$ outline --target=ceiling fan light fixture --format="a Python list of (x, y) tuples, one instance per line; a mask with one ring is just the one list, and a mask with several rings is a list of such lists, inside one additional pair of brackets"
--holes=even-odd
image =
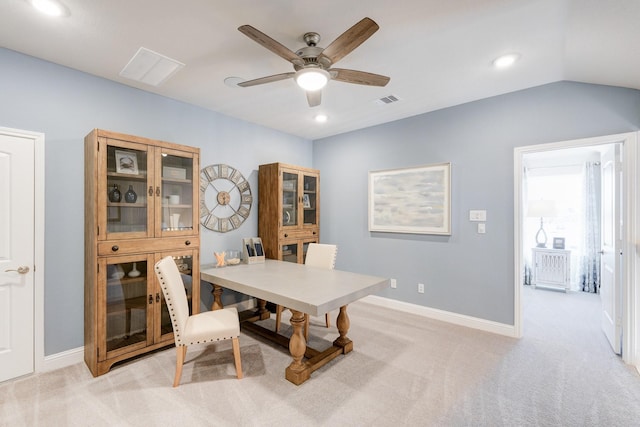
[(303, 68), (305, 69), (298, 70), (295, 75), (295, 80), (298, 85), (303, 89), (307, 91), (316, 91), (322, 89), (327, 83), (330, 78), (330, 74), (326, 70), (319, 68)]

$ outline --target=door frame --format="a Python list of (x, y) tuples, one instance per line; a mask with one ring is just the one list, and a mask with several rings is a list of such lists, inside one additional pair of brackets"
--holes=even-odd
[(622, 179), (623, 191), (623, 240), (622, 244), (623, 262), (621, 289), (623, 302), (621, 317), (623, 332), (622, 346), (623, 350), (622, 358), (624, 362), (635, 366), (640, 372), (638, 344), (640, 340), (640, 328), (638, 324), (639, 317), (637, 311), (640, 306), (640, 285), (636, 279), (636, 272), (640, 271), (639, 247), (635, 246), (640, 239), (640, 219), (636, 213), (640, 213), (640, 198), (634, 189), (640, 189), (640, 178), (637, 173), (640, 162), (638, 143), (639, 131), (598, 137), (586, 138), (514, 148), (514, 319), (514, 330), (518, 338), (523, 337), (523, 327), (522, 316), (523, 306), (521, 289), (523, 284), (524, 259), (522, 244), (523, 223), (522, 178), (523, 158), (526, 154), (570, 148), (583, 147), (615, 143), (623, 143)]
[(0, 127), (0, 134), (8, 135), (33, 141), (34, 147), (34, 338), (34, 373), (44, 370), (45, 355), (44, 342), (44, 289), (45, 253), (45, 133)]

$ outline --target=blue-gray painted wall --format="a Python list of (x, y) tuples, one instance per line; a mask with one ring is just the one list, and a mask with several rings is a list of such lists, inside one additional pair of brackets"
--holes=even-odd
[[(313, 153), (314, 167), (321, 170), (321, 240), (339, 245), (336, 268), (369, 273), (397, 279), (397, 289), (388, 289), (379, 295), (398, 300), (511, 325), (514, 321), (514, 147), (604, 135), (638, 130), (640, 123), (640, 92), (628, 89), (567, 82), (560, 82), (478, 101), (390, 123), (315, 141)], [(450, 161), (452, 165), (452, 236), (436, 236), (369, 232), (367, 220), (368, 171), (408, 167)], [(468, 221), (471, 209), (487, 210), (486, 234), (477, 234), (476, 223)], [(425, 294), (417, 293), (417, 283), (425, 283)]]
[[(626, 89), (570, 83), (558, 83), (475, 102), (371, 128), (313, 142), (242, 121), (0, 48), (0, 126), (43, 132), (46, 138), (45, 293), (45, 356), (83, 346), (83, 137), (94, 127), (201, 147), (201, 164), (226, 163), (238, 168), (249, 180), (257, 197), (257, 165), (278, 161), (318, 168), (321, 172), (321, 240), (339, 244), (338, 268), (398, 278), (398, 289), (383, 291), (382, 296), (509, 324), (513, 324), (513, 147), (637, 130), (640, 123), (640, 92)], [(452, 162), (452, 233), (451, 237), (378, 233), (367, 232), (367, 171), (434, 163)], [(202, 229), (202, 262), (213, 262), (213, 251), (239, 248), (240, 238), (257, 234), (257, 199), (250, 217), (240, 229), (223, 235)], [(469, 209), (487, 209), (487, 235), (478, 235), (467, 218)], [(415, 292), (418, 281), (427, 284), (424, 296)]]

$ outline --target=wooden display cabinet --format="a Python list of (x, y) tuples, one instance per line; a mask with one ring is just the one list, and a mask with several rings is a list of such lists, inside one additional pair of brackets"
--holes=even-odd
[(171, 320), (152, 266), (164, 256), (173, 256), (183, 276), (192, 314), (199, 312), (200, 300), (199, 267), (199, 227), (197, 208), (199, 204), (199, 149), (155, 140), (95, 129), (85, 139), (85, 361), (94, 376), (106, 373), (115, 363), (174, 343)]
[(304, 263), (306, 249), (309, 243), (319, 243), (319, 228), (320, 176), (318, 170), (278, 163), (259, 165), (259, 203), (258, 234), (262, 240), (267, 258), (300, 263)]

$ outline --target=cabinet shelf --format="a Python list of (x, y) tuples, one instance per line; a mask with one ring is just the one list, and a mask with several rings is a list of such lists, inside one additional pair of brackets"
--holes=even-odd
[(137, 203), (117, 202), (108, 202), (107, 205), (109, 207), (125, 207), (142, 208), (146, 208), (148, 204), (144, 203)]
[(189, 179), (171, 178), (167, 178), (163, 177), (162, 180), (163, 183), (176, 183), (191, 184), (193, 180)]
[(141, 172), (138, 174), (129, 174), (113, 172), (108, 172), (106, 173), (107, 177), (125, 179), (125, 180), (129, 180), (146, 181), (147, 177), (146, 173), (145, 172)]
[(120, 279), (114, 278), (108, 278), (107, 283), (108, 287), (109, 286), (128, 285), (129, 284), (145, 282), (147, 279), (147, 277), (143, 275), (136, 277), (132, 278), (125, 275), (124, 277)]

